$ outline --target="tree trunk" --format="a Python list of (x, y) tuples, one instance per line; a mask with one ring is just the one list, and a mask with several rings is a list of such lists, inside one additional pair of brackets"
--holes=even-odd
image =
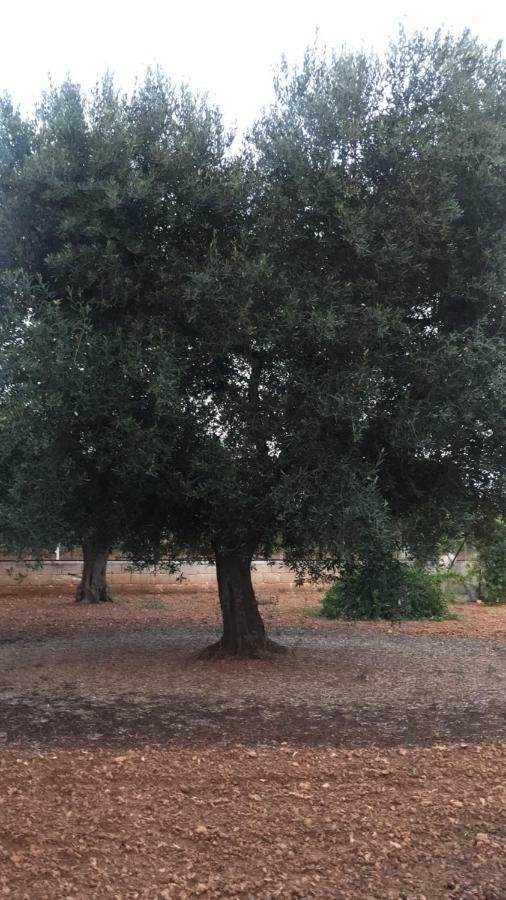
[(233, 553), (218, 551), (216, 555), (216, 567), (220, 605), (223, 619), (223, 633), (220, 640), (203, 651), (200, 657), (207, 658), (261, 658), (276, 652), (286, 652), (284, 648), (267, 637), (263, 621), (259, 612), (251, 578), (252, 555), (245, 553)]
[(83, 603), (95, 603), (106, 602), (112, 599), (108, 592), (106, 580), (106, 570), (110, 549), (92, 541), (83, 542), (83, 569), (81, 579), (76, 592), (76, 602)]

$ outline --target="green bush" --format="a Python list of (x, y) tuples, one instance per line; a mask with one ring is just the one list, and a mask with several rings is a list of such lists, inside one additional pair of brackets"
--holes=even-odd
[(475, 569), (479, 584), (478, 592), (480, 600), (489, 605), (494, 605), (506, 603), (506, 523), (503, 519), (499, 519), (494, 524), (492, 531), (486, 538), (478, 542), (478, 559)]
[(325, 617), (349, 620), (370, 619), (386, 619), (390, 620), (409, 619), (443, 619), (449, 616), (448, 608), (441, 589), (441, 578), (436, 574), (431, 574), (413, 565), (393, 558), (346, 567), (324, 598), (322, 612)]

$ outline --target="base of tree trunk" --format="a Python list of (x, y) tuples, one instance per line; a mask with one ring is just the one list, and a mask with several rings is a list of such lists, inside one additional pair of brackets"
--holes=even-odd
[(109, 549), (92, 542), (85, 542), (83, 546), (83, 570), (81, 580), (76, 591), (76, 602), (82, 604), (94, 604), (113, 601), (107, 587), (106, 574), (109, 553)]
[(265, 658), (287, 651), (283, 647), (267, 637), (264, 624), (259, 611), (251, 579), (252, 551), (232, 552), (216, 551), (216, 567), (220, 604), (223, 620), (223, 634), (219, 641), (204, 649), (200, 655), (200, 659), (224, 659), (228, 658), (257, 659)]
[(242, 641), (240, 645), (228, 646), (222, 639), (204, 648), (198, 655), (198, 659), (205, 660), (238, 659), (265, 659), (270, 658), (275, 655), (287, 654), (289, 651), (287, 647), (267, 637), (262, 643), (254, 639), (250, 641), (246, 639)]
[(76, 592), (75, 602), (81, 604), (87, 604), (110, 603), (114, 602), (112, 597), (107, 591), (105, 595), (100, 594), (99, 596), (89, 591), (83, 591), (82, 585), (79, 585)]

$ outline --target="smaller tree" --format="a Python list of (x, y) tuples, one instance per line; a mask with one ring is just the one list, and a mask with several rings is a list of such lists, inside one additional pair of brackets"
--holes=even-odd
[[(120, 544), (133, 509), (139, 507), (142, 487), (153, 474), (153, 440), (164, 439), (164, 467), (169, 467), (172, 429), (166, 425), (172, 401), (170, 321), (192, 270), (207, 252), (223, 212), (218, 183), (227, 142), (218, 111), (183, 87), (178, 88), (158, 73), (149, 73), (129, 98), (115, 90), (111, 76), (103, 78), (89, 97), (69, 80), (44, 94), (33, 118), (23, 117), (8, 98), (0, 98), (0, 274), (2, 278), (4, 391), (2, 395), (3, 537), (5, 544), (43, 549), (59, 540), (83, 545), (84, 573), (76, 598), (83, 603), (108, 599), (105, 572), (111, 546)], [(152, 379), (163, 380), (163, 413), (158, 414)], [(159, 348), (164, 344), (164, 362), (159, 364)]]
[[(84, 564), (75, 599), (80, 602), (96, 603), (110, 599), (106, 579), (107, 561), (112, 548), (121, 546), (153, 471), (153, 462), (158, 456), (160, 414), (156, 411), (150, 392), (152, 379), (161, 377), (157, 360), (163, 335), (144, 323), (126, 323), (107, 336), (94, 328), (86, 306), (77, 302), (63, 313), (59, 302), (48, 297), (44, 287), (22, 279), (4, 278), (0, 338), (2, 361), (2, 384), (0, 394), (0, 539), (3, 546), (17, 552), (35, 552), (42, 555), (59, 543), (82, 547)], [(37, 304), (37, 317), (27, 318), (17, 301), (20, 290), (31, 293)], [(166, 425), (164, 432), (164, 454), (169, 458), (171, 429)], [(170, 408), (170, 384), (165, 381), (166, 409)], [(165, 364), (169, 353), (164, 347)]]

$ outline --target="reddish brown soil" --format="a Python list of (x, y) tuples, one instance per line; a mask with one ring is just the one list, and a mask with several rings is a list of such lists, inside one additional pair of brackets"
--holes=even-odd
[(265, 661), (206, 663), (196, 660), (198, 650), (216, 635), (215, 599), (172, 595), (161, 599), (161, 610), (150, 600), (132, 597), (98, 608), (77, 608), (68, 597), (0, 597), (0, 895), (12, 900), (226, 898), (335, 898), (339, 900), (506, 900), (506, 608), (458, 607), (461, 621), (402, 625), (341, 625), (305, 615), (304, 609), (318, 604), (314, 594), (265, 598), (262, 609), (272, 634), (292, 648), (288, 656)]
[[(26, 594), (0, 595), (0, 639), (17, 632), (68, 633), (75, 630), (89, 627), (98, 628), (124, 625), (144, 627), (148, 624), (155, 626), (190, 625), (218, 625), (219, 617), (216, 597), (212, 594), (199, 595), (175, 591), (157, 596), (120, 596), (112, 603), (90, 606), (75, 604), (71, 592), (57, 595), (40, 595), (33, 591)], [(292, 592), (267, 593), (259, 598), (263, 617), (269, 626), (301, 626), (305, 629), (358, 630), (388, 632), (393, 629), (390, 623), (351, 623), (337, 622), (313, 616), (319, 610), (319, 593), (313, 589), (300, 589)], [(477, 637), (506, 637), (506, 606), (488, 607), (482, 604), (462, 603), (454, 605), (451, 610), (459, 616), (459, 621), (426, 622), (409, 622), (393, 625), (395, 632), (409, 634), (423, 634)]]
[(321, 750), (317, 752), (288, 745), (249, 752), (240, 746), (224, 751), (215, 747), (198, 751), (150, 747), (119, 755), (109, 751), (56, 753), (37, 755), (8, 753), (0, 757), (0, 786), (4, 800), (0, 842), (0, 882), (7, 897), (52, 900), (56, 898), (246, 898), (262, 900), (273, 898), (404, 898), (414, 900), (444, 898), (504, 900), (506, 885), (505, 748), (484, 747), (378, 752), (375, 748), (353, 752)]

